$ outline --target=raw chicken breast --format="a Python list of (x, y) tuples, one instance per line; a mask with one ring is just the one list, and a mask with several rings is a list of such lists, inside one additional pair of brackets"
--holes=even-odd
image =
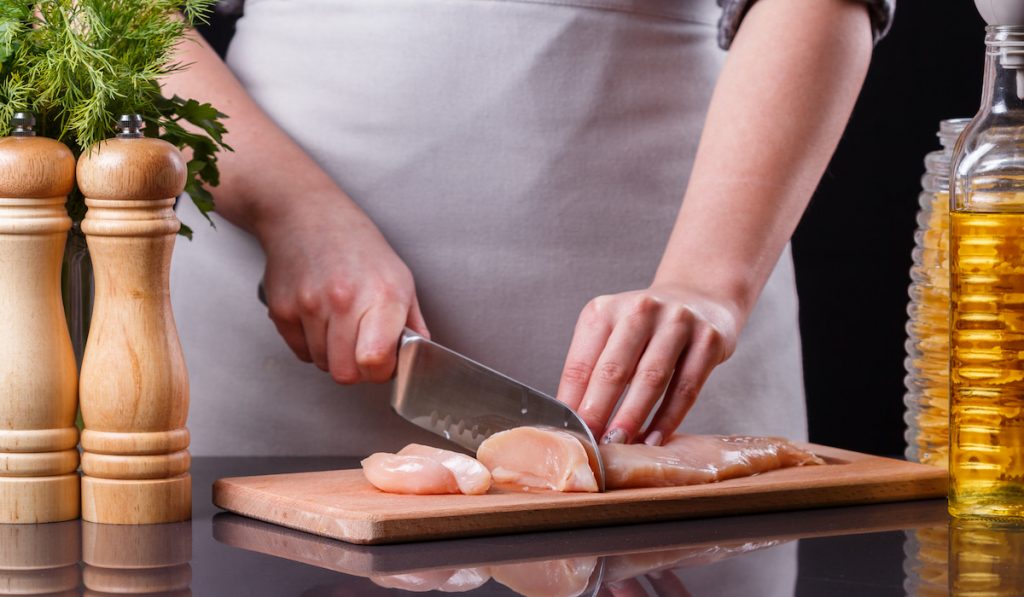
[(481, 444), (477, 452), (477, 459), (489, 469), (496, 484), (547, 489), (566, 492), (597, 492), (598, 488), (595, 476), (590, 466), (587, 454), (579, 440), (569, 433), (557, 429), (520, 427), (493, 434)]
[(371, 581), (380, 586), (414, 592), (438, 591), (445, 592), (465, 592), (473, 590), (485, 584), (491, 578), (485, 568), (464, 568), (453, 570), (431, 570), (422, 572), (405, 574), (370, 576)]
[(491, 486), (492, 477), (490, 471), (478, 460), (467, 455), (451, 451), (418, 444), (409, 444), (398, 452), (399, 456), (411, 455), (429, 458), (439, 463), (453, 473), (460, 492), (469, 495), (485, 494)]
[(361, 461), (364, 475), (373, 486), (382, 491), (393, 493), (426, 495), (431, 494), (456, 494), (460, 493), (455, 476), (450, 470), (434, 460), (427, 457), (384, 453), (376, 453)]
[(608, 444), (600, 446), (606, 477), (607, 489), (676, 486), (707, 483), (756, 474), (774, 469), (812, 464), (825, 464), (821, 459), (781, 438), (677, 434), (673, 436), (662, 446), (650, 446), (642, 444)]
[(417, 444), (410, 444), (396, 454), (376, 453), (362, 461), (364, 475), (371, 484), (384, 492), (410, 494), (482, 494), (487, 492), (491, 484), (491, 473), (477, 460), (464, 454)]
[(598, 557), (579, 557), (546, 561), (494, 566), (490, 567), (490, 574), (498, 582), (518, 593), (527, 597), (577, 597), (585, 592), (598, 563)]

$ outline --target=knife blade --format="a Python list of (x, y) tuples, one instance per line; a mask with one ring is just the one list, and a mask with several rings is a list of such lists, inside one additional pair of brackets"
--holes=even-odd
[(405, 419), (474, 453), (485, 439), (498, 432), (522, 426), (552, 427), (570, 433), (580, 441), (586, 451), (600, 491), (605, 491), (605, 473), (597, 443), (588, 427), (574, 410), (551, 397), (407, 329), (400, 339), (397, 369), (391, 403), (394, 410)]
[[(598, 445), (591, 431), (575, 411), (553, 398), (405, 328), (400, 337), (397, 366), (391, 401), (391, 405), (397, 414), (413, 424), (438, 435), (475, 454), (478, 447), (486, 438), (501, 431), (523, 426), (551, 427), (570, 433), (580, 441), (586, 452), (600, 492), (605, 492), (605, 472)], [(267, 301), (262, 278), (257, 289), (258, 300), (266, 306)]]

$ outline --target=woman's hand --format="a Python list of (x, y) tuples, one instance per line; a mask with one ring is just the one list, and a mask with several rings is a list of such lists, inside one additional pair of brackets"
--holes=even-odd
[[(731, 355), (735, 347), (741, 319), (737, 308), (679, 286), (656, 284), (647, 289), (598, 297), (588, 303), (579, 317), (563, 371), (557, 397), (578, 412), (597, 437), (604, 443), (630, 442), (637, 438), (643, 425), (663, 394), (665, 398), (649, 426), (643, 441), (656, 446), (673, 432), (688, 412), (712, 369)], [(621, 405), (613, 420), (609, 421), (625, 390)]]
[(314, 363), (339, 383), (350, 384), (364, 381), (381, 382), (388, 380), (395, 369), (399, 336), (405, 326), (429, 337), (416, 297), (412, 274), (366, 215), (329, 196), (322, 199), (306, 200), (273, 217), (267, 224), (255, 227), (267, 256), (264, 284), (270, 316), (284, 340), (300, 359)]

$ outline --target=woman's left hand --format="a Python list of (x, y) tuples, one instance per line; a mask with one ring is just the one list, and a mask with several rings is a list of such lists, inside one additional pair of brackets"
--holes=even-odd
[[(675, 431), (690, 409), (712, 369), (733, 354), (742, 319), (737, 307), (679, 286), (654, 284), (647, 289), (597, 297), (586, 305), (577, 322), (560, 381), (557, 398), (578, 412), (596, 436), (604, 443), (628, 443), (634, 441), (663, 394), (665, 398), (650, 424), (644, 438), (645, 443), (658, 445)], [(621, 396), (622, 402), (618, 412), (611, 418)]]

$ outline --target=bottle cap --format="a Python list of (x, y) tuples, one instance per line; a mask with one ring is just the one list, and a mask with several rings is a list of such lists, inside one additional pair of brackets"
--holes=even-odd
[(989, 25), (996, 26), (1024, 26), (1024, 3), (1019, 0), (975, 0), (976, 7), (981, 15)]

